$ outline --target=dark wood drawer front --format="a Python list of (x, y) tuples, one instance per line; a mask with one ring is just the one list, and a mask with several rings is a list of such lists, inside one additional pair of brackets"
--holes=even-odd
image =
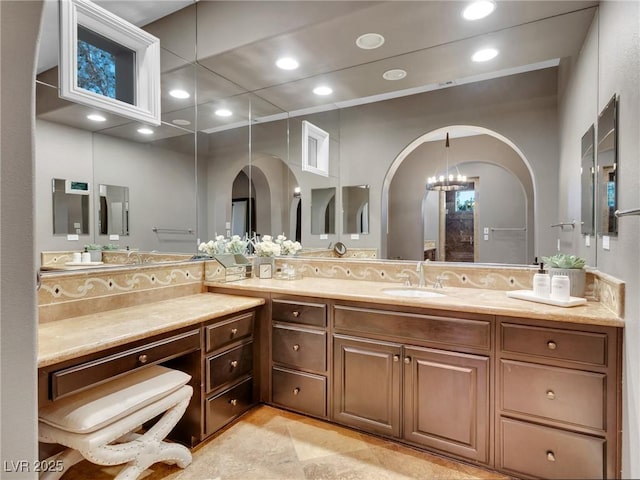
[(272, 338), (273, 350), (272, 348), (273, 362), (294, 367), (320, 372), (326, 372), (326, 333), (322, 331), (310, 330), (296, 328), (278, 325), (273, 328)]
[(471, 347), (489, 350), (491, 345), (491, 326), (489, 321), (452, 318), (393, 312), (340, 306), (335, 306), (335, 329), (356, 333), (369, 333), (395, 337), (413, 341), (420, 340), (434, 344), (454, 346)]
[(282, 300), (273, 300), (272, 305), (272, 317), (274, 321), (288, 322), (308, 325), (322, 327), (326, 327), (326, 306), (323, 304), (300, 302), (294, 302)]
[(217, 350), (240, 339), (249, 337), (253, 334), (254, 322), (254, 312), (241, 315), (216, 324), (205, 327), (206, 348), (207, 352)]
[(558, 368), (512, 361), (501, 360), (502, 384), (502, 410), (537, 416), (544, 420), (550, 420), (602, 430), (605, 426), (606, 375), (596, 373)]
[(526, 326), (504, 323), (501, 330), (502, 344), (502, 351), (507, 352), (527, 354), (539, 357), (558, 359), (596, 365), (606, 365), (607, 351), (607, 335), (603, 333), (582, 332), (541, 327)]
[(586, 479), (605, 478), (605, 440), (593, 437), (508, 419), (502, 417), (500, 426), (502, 440), (501, 451), (501, 467), (511, 471), (535, 477), (553, 479), (569, 479), (573, 478)]
[(253, 403), (253, 378), (249, 378), (239, 384), (225, 391), (214, 397), (207, 399), (205, 412), (206, 418), (206, 427), (205, 434), (208, 435), (213, 433), (249, 409)]
[(228, 351), (222, 354), (207, 358), (207, 391), (213, 390), (227, 383), (235, 380), (251, 372), (253, 365), (253, 343), (249, 342)]
[(326, 377), (300, 372), (295, 372), (274, 368), (272, 372), (272, 396), (273, 403), (287, 408), (317, 416), (326, 417)]
[(194, 330), (182, 334), (173, 336), (89, 362), (55, 372), (51, 374), (52, 400), (65, 396), (96, 384), (149, 365), (162, 362), (193, 351), (200, 349), (200, 330)]

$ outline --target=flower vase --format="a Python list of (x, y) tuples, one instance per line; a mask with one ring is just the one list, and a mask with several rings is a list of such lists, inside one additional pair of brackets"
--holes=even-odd
[(253, 262), (253, 269), (254, 277), (264, 279), (268, 279), (272, 278), (274, 270), (274, 257), (264, 256), (255, 256)]

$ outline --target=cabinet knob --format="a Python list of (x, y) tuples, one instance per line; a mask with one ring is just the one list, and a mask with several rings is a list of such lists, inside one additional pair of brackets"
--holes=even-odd
[(297, 344), (296, 343), (293, 347), (294, 352), (295, 351), (298, 351), (300, 348), (301, 347)]
[(234, 336), (237, 334), (238, 330), (237, 328), (233, 328), (232, 330), (231, 328), (231, 335)]
[(298, 318), (300, 316), (300, 312), (298, 311), (293, 311), (292, 313), (293, 317)]
[(298, 395), (299, 391), (300, 393), (300, 389), (301, 388), (297, 387), (293, 389), (293, 395)]
[(551, 462), (555, 462), (556, 460), (556, 459), (555, 455), (553, 451), (550, 450), (546, 452), (546, 456), (548, 461)]
[(557, 348), (557, 343), (551, 340), (547, 342), (547, 345), (548, 349), (552, 350), (556, 350)]
[(556, 397), (555, 392), (552, 390), (548, 390), (546, 393), (546, 397), (551, 400), (554, 400)]
[(400, 359), (399, 355), (394, 355), (393, 357), (393, 361), (395, 362), (399, 362), (399, 357)]
[(237, 399), (232, 399), (228, 402), (233, 406), (236, 406), (237, 404)]
[(138, 360), (140, 363), (145, 364), (148, 360), (148, 356), (145, 354), (141, 354), (140, 356), (139, 354)]
[(238, 361), (236, 360), (234, 360), (230, 362), (231, 367), (234, 368), (238, 366)]
[(403, 360), (405, 364), (410, 364), (411, 362), (411, 357), (408, 356), (403, 359), (405, 360)]

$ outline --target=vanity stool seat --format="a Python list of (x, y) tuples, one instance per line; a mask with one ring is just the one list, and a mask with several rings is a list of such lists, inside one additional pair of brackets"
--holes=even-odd
[[(190, 464), (192, 459), (189, 449), (181, 445), (163, 441), (183, 415), (194, 391), (187, 383), (191, 378), (187, 373), (158, 366), (151, 366), (143, 369), (56, 401), (39, 410), (39, 441), (46, 443), (57, 443), (70, 448), (49, 459), (62, 460), (64, 467), (60, 472), (46, 472), (39, 478), (48, 480), (60, 478), (67, 469), (84, 458), (99, 465), (112, 465), (127, 464), (115, 479), (135, 479), (152, 464), (158, 462), (175, 463), (182, 468)], [(161, 418), (143, 434), (132, 433), (145, 423), (162, 414)]]

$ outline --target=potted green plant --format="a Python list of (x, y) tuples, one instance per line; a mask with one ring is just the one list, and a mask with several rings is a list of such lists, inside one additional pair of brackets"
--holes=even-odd
[(570, 295), (574, 297), (584, 297), (586, 285), (586, 272), (584, 268), (586, 262), (583, 258), (569, 254), (559, 253), (549, 257), (542, 257), (542, 261), (547, 265), (549, 274), (552, 280), (554, 275), (565, 275), (569, 277), (570, 285)]

